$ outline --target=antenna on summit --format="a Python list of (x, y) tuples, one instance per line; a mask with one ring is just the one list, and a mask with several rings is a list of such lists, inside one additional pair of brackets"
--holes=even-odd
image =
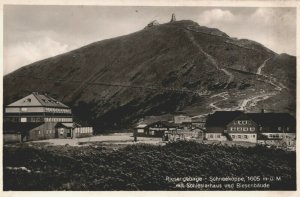
[(173, 12), (172, 15), (170, 23), (171, 22), (175, 22), (176, 20), (175, 14)]

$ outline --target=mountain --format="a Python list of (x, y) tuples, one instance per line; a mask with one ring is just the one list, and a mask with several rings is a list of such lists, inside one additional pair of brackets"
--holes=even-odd
[(295, 114), (296, 58), (285, 54), (277, 54), (259, 43), (249, 40), (232, 38), (218, 29), (201, 26), (192, 21), (186, 20), (161, 24), (157, 24), (131, 34), (93, 43), (78, 49), (25, 66), (4, 77), (4, 104), (8, 104), (34, 91), (46, 92), (55, 98), (72, 107), (76, 119), (82, 123), (92, 124), (100, 132), (105, 129), (127, 128), (144, 116), (156, 116), (172, 114), (176, 112), (183, 112), (194, 116), (206, 114), (216, 110), (223, 110), (237, 109), (249, 111), (257, 111), (263, 108), (268, 111), (280, 111)]

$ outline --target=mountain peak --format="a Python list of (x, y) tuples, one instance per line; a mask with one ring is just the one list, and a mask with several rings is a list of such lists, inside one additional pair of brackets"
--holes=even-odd
[[(261, 90), (270, 92), (262, 98), (272, 97), (272, 104), (283, 98), (296, 98), (284, 89), (283, 93), (274, 96), (272, 81), (268, 82), (263, 76), (257, 76), (258, 69), (262, 69), (264, 74), (274, 73), (274, 66), (279, 69), (276, 75), (281, 76), (279, 80), (287, 86), (292, 86), (295, 80), (294, 70), (296, 63), (295, 58), (291, 58), (285, 55), (278, 57), (260, 44), (246, 40), (233, 39), (218, 29), (201, 26), (192, 20), (185, 20), (175, 21), (175, 14), (170, 22), (162, 24), (155, 20), (148, 24), (145, 29), (131, 34), (96, 42), (61, 55), (36, 62), (22, 68), (4, 77), (4, 104), (10, 103), (35, 91), (42, 92), (48, 92), (55, 98), (62, 101), (71, 107), (78, 119), (89, 122), (96, 128), (103, 128), (124, 127), (145, 116), (149, 116), (175, 113), (177, 111), (183, 111), (189, 114), (209, 113), (212, 109), (237, 107), (249, 94), (253, 98), (261, 99)], [(285, 103), (281, 102), (280, 108), (292, 111), (294, 107), (293, 100), (286, 99)], [(255, 109), (248, 100), (248, 108)], [(257, 104), (257, 109), (263, 106)], [(231, 93), (236, 94), (230, 98)], [(286, 72), (289, 68), (290, 72)]]

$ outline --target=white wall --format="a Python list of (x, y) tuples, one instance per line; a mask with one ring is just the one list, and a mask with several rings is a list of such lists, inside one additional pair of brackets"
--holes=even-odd
[(206, 133), (206, 135), (205, 135), (207, 140), (212, 140), (223, 141), (227, 141), (227, 140), (226, 136), (222, 135), (222, 133)]
[(257, 134), (253, 133), (247, 133), (249, 134), (241, 133), (232, 133), (228, 134), (231, 136), (233, 142), (234, 141), (241, 141), (255, 143), (257, 142)]

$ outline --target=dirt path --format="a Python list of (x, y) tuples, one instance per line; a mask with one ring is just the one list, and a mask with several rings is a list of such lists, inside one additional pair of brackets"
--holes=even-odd
[(262, 72), (263, 67), (265, 67), (267, 61), (271, 59), (272, 58), (267, 58), (269, 59), (266, 59), (263, 63), (258, 69), (256, 74), (261, 75), (261, 70)]
[(265, 64), (272, 58), (267, 58), (269, 59), (266, 59), (263, 63), (258, 69), (256, 74), (266, 78), (261, 80), (275, 87), (275, 90), (282, 91), (283, 89), (287, 89), (287, 87), (281, 83), (277, 81), (277, 79), (271, 76), (266, 75), (261, 73), (263, 68), (267, 65)]
[(222, 70), (227, 76), (228, 74), (229, 78), (225, 87), (223, 88), (227, 88), (229, 84), (233, 81), (234, 77), (234, 75), (230, 72), (224, 68), (221, 68), (223, 69), (219, 69)]
[(271, 97), (277, 94), (276, 92), (269, 92), (271, 93), (267, 93), (260, 95), (254, 96), (250, 98), (244, 99), (242, 99), (239, 105), (235, 110), (239, 110), (246, 111), (248, 107), (252, 107), (256, 106), (258, 102), (265, 100), (266, 100)]
[(217, 70), (221, 70), (220, 69), (216, 61), (210, 54), (206, 53), (195, 39), (191, 32), (190, 31), (186, 31), (186, 32), (188, 35), (188, 37), (194, 46), (196, 46), (199, 52), (205, 55), (210, 62), (215, 66)]
[(230, 96), (229, 96), (228, 92), (224, 92), (214, 95), (213, 94), (210, 98), (220, 97), (222, 99), (213, 102), (208, 105), (213, 109), (213, 113), (215, 111), (226, 110), (224, 111), (229, 110), (231, 109), (226, 108), (221, 108), (216, 105), (216, 104), (229, 99)]
[(229, 78), (227, 81), (227, 83), (225, 87), (226, 89), (229, 84), (229, 83), (233, 81), (234, 77), (234, 75), (226, 69), (224, 68), (221, 69), (218, 64), (217, 62), (211, 55), (204, 51), (197, 41), (195, 39), (193, 35), (190, 31), (186, 31), (188, 35), (188, 37), (194, 46), (196, 46), (200, 53), (204, 54), (206, 57), (213, 65), (216, 69), (221, 71), (225, 73)]

